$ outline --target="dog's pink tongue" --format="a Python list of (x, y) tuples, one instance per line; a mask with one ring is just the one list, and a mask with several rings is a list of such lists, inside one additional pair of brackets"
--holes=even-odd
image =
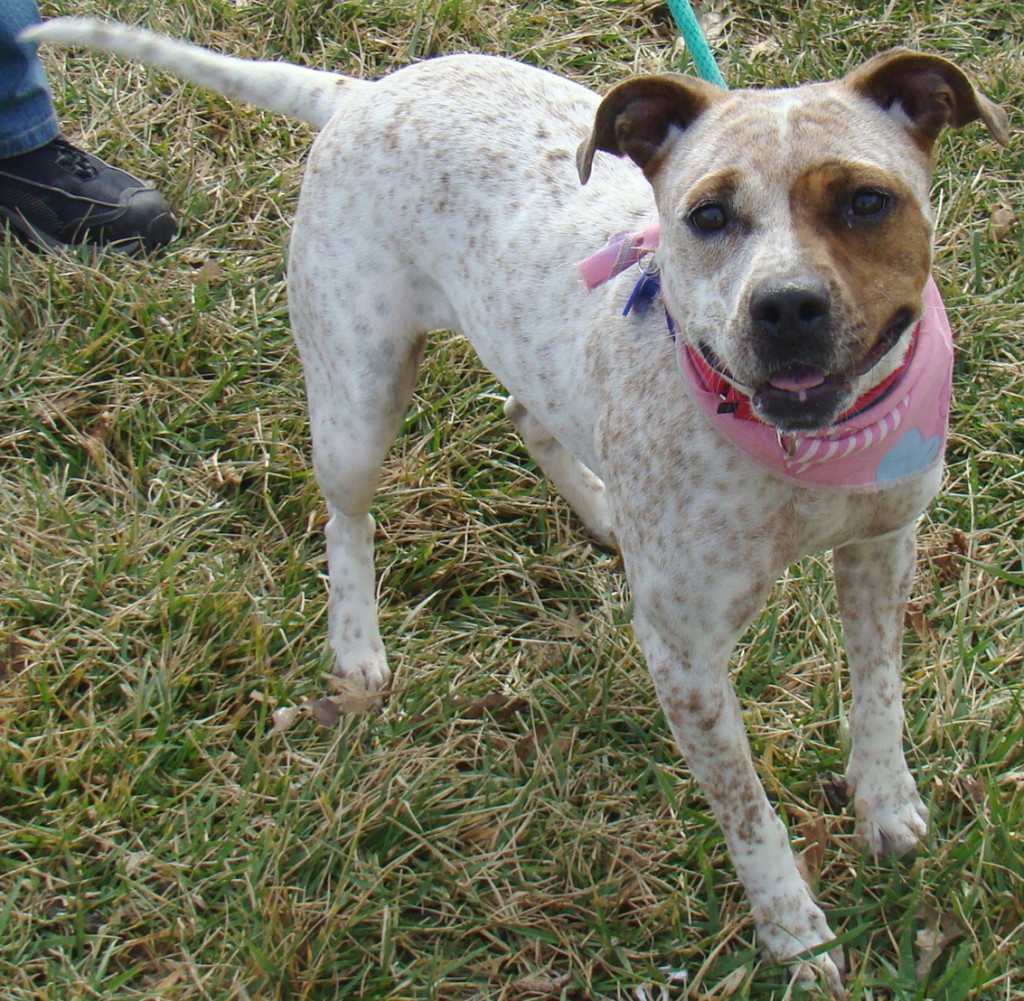
[(806, 366), (794, 366), (790, 368), (773, 374), (768, 381), (770, 386), (783, 391), (796, 393), (817, 387), (824, 383), (825, 375), (821, 370)]

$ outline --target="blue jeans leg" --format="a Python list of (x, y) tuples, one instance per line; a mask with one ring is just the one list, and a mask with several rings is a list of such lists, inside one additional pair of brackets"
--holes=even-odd
[(16, 38), (19, 31), (41, 20), (34, 0), (0, 0), (0, 158), (14, 156), (37, 148), (57, 137), (59, 128), (45, 72), (32, 46), (17, 43)]

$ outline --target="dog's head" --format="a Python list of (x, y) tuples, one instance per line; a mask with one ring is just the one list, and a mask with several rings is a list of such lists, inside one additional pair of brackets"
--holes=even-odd
[(980, 118), (1000, 143), (1007, 141), (1007, 115), (978, 91), (963, 71), (944, 59), (898, 49), (876, 57), (839, 81), (784, 90), (724, 91), (700, 80), (681, 76), (641, 77), (616, 86), (600, 104), (592, 134), (577, 153), (581, 181), (589, 179), (596, 150), (629, 157), (642, 168), (653, 188), (661, 221), (660, 263), (665, 301), (682, 334), (723, 375), (751, 396), (755, 414), (784, 431), (827, 427), (862, 392), (896, 370), (921, 310), (921, 297), (931, 264), (932, 217), (928, 202), (932, 145), (944, 127), (960, 127)]

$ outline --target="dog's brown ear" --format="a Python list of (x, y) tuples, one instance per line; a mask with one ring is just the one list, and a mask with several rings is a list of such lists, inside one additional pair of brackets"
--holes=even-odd
[(845, 82), (886, 110), (897, 107), (906, 115), (922, 148), (928, 152), (944, 127), (960, 128), (980, 118), (1001, 145), (1008, 141), (1008, 119), (1004, 110), (980, 92), (969, 77), (954, 64), (942, 58), (899, 48), (879, 54), (846, 76)]
[(577, 164), (581, 182), (586, 183), (590, 176), (594, 154), (598, 150), (629, 157), (647, 172), (663, 150), (673, 129), (685, 129), (716, 99), (725, 93), (720, 88), (698, 79), (680, 75), (661, 75), (634, 78), (614, 87), (598, 106), (593, 133), (577, 150)]

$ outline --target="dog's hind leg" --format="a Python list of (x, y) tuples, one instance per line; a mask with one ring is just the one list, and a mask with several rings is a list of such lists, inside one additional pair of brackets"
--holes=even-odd
[(391, 676), (379, 630), (373, 557), (374, 521), (369, 510), (379, 482), (382, 462), (398, 433), (414, 387), (430, 317), (438, 314), (436, 297), (403, 275), (391, 274), (367, 261), (363, 279), (358, 282), (342, 264), (325, 264), (322, 256), (312, 260), (301, 246), (293, 255), (289, 280), (292, 324), (304, 369), (308, 399), (315, 476), (327, 500), (330, 517), (325, 530), (329, 573), (328, 636), (335, 674), (375, 691), (387, 686)]
[(603, 481), (579, 460), (532, 415), (520, 401), (511, 396), (505, 401), (504, 412), (519, 432), (531, 456), (558, 491), (575, 511), (592, 537), (603, 545), (614, 547), (615, 543)]

